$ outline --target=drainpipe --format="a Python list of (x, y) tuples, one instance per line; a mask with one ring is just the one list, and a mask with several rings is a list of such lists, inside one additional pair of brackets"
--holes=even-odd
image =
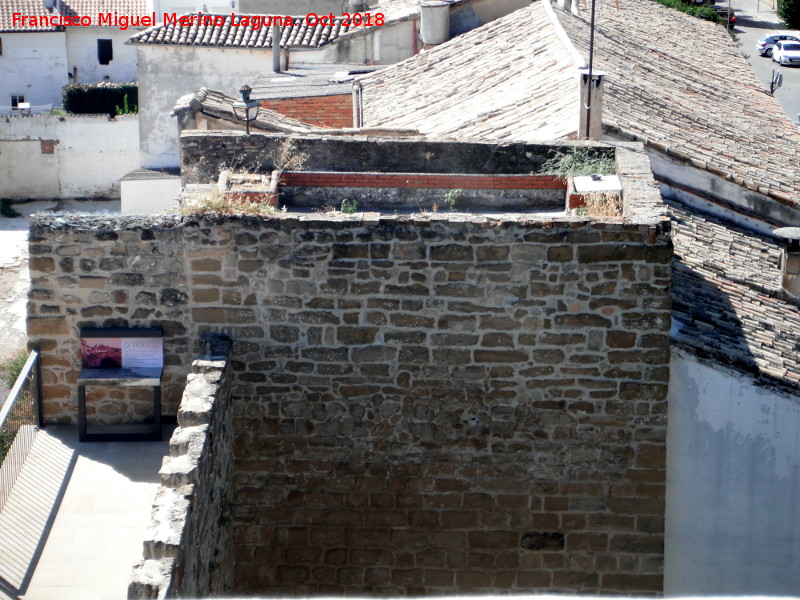
[(281, 72), (280, 58), (281, 48), (280, 44), (281, 34), (281, 27), (273, 22), (271, 29), (272, 41), (272, 49), (273, 71), (277, 73)]

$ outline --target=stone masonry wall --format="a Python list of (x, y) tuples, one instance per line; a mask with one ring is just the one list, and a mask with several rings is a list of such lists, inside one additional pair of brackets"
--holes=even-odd
[[(27, 329), (30, 346), (42, 349), (42, 374), (45, 421), (77, 423), (76, 379), (81, 367), (80, 333), (80, 327), (161, 327), (164, 332), (165, 365), (162, 396), (164, 414), (175, 415), (192, 361), (190, 345), (186, 256), (176, 227), (181, 222), (175, 218), (151, 219), (134, 218), (114, 219), (73, 217), (69, 219), (37, 217), (32, 220), (29, 238), (31, 287), (29, 295)], [(152, 410), (150, 391), (120, 388), (87, 388), (87, 420), (91, 423), (141, 422)]]
[(178, 413), (178, 427), (171, 438), (169, 454), (160, 471), (162, 485), (156, 494), (151, 521), (144, 542), (143, 559), (135, 565), (128, 591), (128, 599), (173, 597), (196, 598), (225, 595), (231, 591), (233, 583), (232, 528), (231, 524), (232, 498), (233, 438), (231, 401), (230, 342), (225, 338), (208, 336), (209, 351), (194, 361)]
[(218, 228), (212, 238), (198, 230), (193, 244), (213, 248), (232, 236), (239, 251), (193, 265), (196, 272), (223, 273), (242, 263), (250, 265), (259, 288), (235, 306), (197, 308), (194, 315), (210, 325), (240, 320), (260, 331), (251, 340), (240, 339), (234, 365), (237, 443), (236, 554), (238, 592), (268, 594), (413, 594), (506, 591), (661, 592), (662, 574), (666, 409), (669, 354), (669, 293), (671, 246), (664, 231), (648, 225), (496, 222), (462, 217), (425, 222), (381, 219), (318, 229), (312, 220), (242, 231)]
[[(231, 356), (234, 446), (234, 594), (428, 594), (506, 591), (553, 591), (658, 594), (662, 591), (666, 414), (669, 352), (671, 257), (669, 226), (652, 182), (634, 180), (625, 202), (640, 201), (630, 218), (561, 217), (551, 220), (458, 214), (279, 214), (271, 218), (226, 215), (140, 219), (37, 216), (32, 220), (29, 332), (44, 353), (46, 413), (51, 421), (73, 419), (80, 325), (164, 325), (169, 385), (180, 391), (192, 354), (189, 342), (208, 332), (224, 332), (234, 341)], [(126, 401), (98, 401), (97, 412), (128, 412)]]

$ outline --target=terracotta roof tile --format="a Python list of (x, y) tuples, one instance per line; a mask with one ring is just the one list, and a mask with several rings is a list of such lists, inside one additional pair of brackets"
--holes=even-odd
[[(180, 98), (173, 111), (177, 114), (188, 110), (195, 110), (200, 111), (212, 117), (234, 122), (240, 124), (244, 123), (235, 116), (232, 104), (238, 99), (228, 96), (220, 91), (202, 88), (196, 92)], [(254, 129), (292, 133), (321, 133), (328, 132), (328, 129), (308, 124), (280, 114), (271, 110), (261, 107), (256, 119), (250, 123), (250, 127)]]
[(430, 50), (362, 79), (364, 125), (415, 128), (428, 135), (511, 140), (550, 140), (572, 135), (577, 128), (578, 85), (577, 72), (579, 57), (575, 57), (559, 35), (552, 13), (544, 3), (538, 1), (528, 9), (522, 9)]
[[(146, 45), (182, 45), (212, 47), (251, 48), (272, 48), (271, 26), (264, 24), (270, 15), (235, 15), (235, 25), (230, 15), (208, 15), (201, 13), (192, 13), (197, 20), (191, 25), (167, 24), (151, 27), (132, 36), (128, 43)], [(309, 26), (304, 17), (294, 17), (292, 26), (282, 28), (280, 44), (282, 48), (318, 48), (334, 41), (341, 35), (360, 28), (344, 26), (342, 18), (337, 18), (335, 26), (318, 24), (314, 26)], [(262, 25), (256, 28), (251, 17), (261, 17)], [(250, 21), (247, 25), (239, 24), (245, 16)], [(208, 22), (197, 19), (199, 15), (210, 18)]]
[[(800, 202), (800, 133), (776, 100), (764, 89), (723, 27), (689, 16), (649, 0), (620, 0), (618, 12), (614, 2), (597, 3), (595, 67), (607, 73), (603, 124), (612, 131), (642, 140), (652, 147), (745, 186), (780, 199)], [(542, 0), (433, 49), (362, 79), (364, 125), (416, 128), (426, 134), (489, 139), (530, 141), (574, 136), (577, 128), (577, 84), (568, 46), (588, 58), (589, 21), (556, 9), (558, 27), (549, 18)], [(696, 42), (704, 39), (701, 53)]]
[[(62, 0), (61, 14), (68, 16), (89, 16), (96, 25), (98, 13), (115, 12), (121, 15), (142, 15), (147, 14), (147, 5), (146, 0)], [(0, 0), (0, 32), (35, 32), (56, 31), (61, 28), (49, 25), (33, 27), (29, 26), (13, 25), (13, 14), (18, 13), (28, 16), (43, 17), (58, 16), (56, 9), (47, 9), (42, 0)]]
[[(786, 194), (795, 202), (800, 201), (800, 165), (797, 160), (800, 135), (777, 101), (764, 89), (723, 27), (681, 13), (648, 0), (620, 0), (619, 12), (610, 1), (598, 6), (595, 55), (597, 68), (607, 72), (605, 98), (604, 123), (643, 140), (660, 143), (671, 153), (707, 166), (749, 188), (762, 188), (770, 194)], [(565, 29), (580, 51), (588, 55), (589, 24), (586, 20), (561, 11), (557, 12)], [(696, 43), (704, 39), (701, 53)]]

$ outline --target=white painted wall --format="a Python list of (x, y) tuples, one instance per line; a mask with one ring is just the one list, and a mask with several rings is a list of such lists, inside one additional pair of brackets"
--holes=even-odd
[(176, 202), (181, 190), (181, 181), (179, 176), (165, 176), (161, 178), (138, 179), (124, 178), (121, 182), (121, 214), (132, 215), (163, 214), (166, 208)]
[(10, 107), (12, 94), (23, 94), (32, 105), (52, 104), (61, 106), (61, 88), (68, 83), (68, 68), (66, 60), (66, 44), (64, 32), (14, 33), (0, 33), (4, 53), (0, 59), (0, 107)]
[(241, 12), (247, 14), (263, 14), (296, 16), (297, 15), (305, 15), (312, 12), (319, 14), (327, 14), (332, 13), (337, 16), (341, 14), (343, 0), (292, 0), (290, 3), (285, 0), (240, 0), (240, 4)]
[(753, 386), (747, 379), (701, 364), (690, 356), (673, 350), (669, 398), (667, 453), (667, 499), (665, 565), (665, 594), (670, 596), (711, 595), (780, 595), (797, 596), (800, 590), (800, 413), (800, 399)]
[(0, 139), (0, 198), (9, 198), (17, 200), (34, 199), (51, 199), (59, 197), (60, 189), (57, 154), (41, 154), (41, 141), (37, 139), (29, 140), (22, 139), (14, 140)]
[[(124, 115), (110, 121), (105, 115), (98, 116), (85, 115), (62, 118), (56, 117), (3, 117), (0, 132), (0, 196), (15, 199), (40, 198), (116, 198), (120, 196), (119, 179), (138, 166), (138, 116)], [(54, 154), (42, 154), (42, 140), (55, 140)]]
[[(336, 63), (354, 65), (370, 63), (385, 64), (394, 64), (414, 55), (415, 41), (415, 29), (418, 25), (418, 21), (406, 20), (382, 27), (377, 27), (367, 30), (366, 34), (354, 36), (346, 35), (338, 39), (336, 43), (324, 46), (318, 49), (295, 49), (290, 51), (289, 60), (290, 65), (301, 64), (327, 64)], [(422, 49), (422, 41), (417, 41), (417, 48)]]
[(489, 23), (491, 21), (502, 17), (514, 11), (527, 6), (531, 5), (531, 0), (474, 0), (470, 5), (475, 13), (483, 24)]
[[(134, 47), (125, 45), (125, 41), (138, 30), (129, 30), (123, 31), (115, 27), (69, 27), (67, 31), (66, 41), (67, 45), (67, 59), (68, 71), (72, 72), (73, 68), (77, 66), (77, 81), (73, 78), (69, 83), (97, 83), (106, 80), (117, 83), (137, 81), (136, 56), (136, 51)], [(97, 49), (97, 39), (112, 39), (113, 58), (108, 65), (101, 65), (98, 60)]]
[(179, 167), (177, 120), (169, 115), (179, 97), (205, 87), (222, 91), (230, 96), (238, 97), (240, 87), (246, 83), (250, 83), (259, 75), (272, 69), (271, 50), (250, 50), (215, 48), (199, 48), (172, 46), (138, 46), (139, 90), (139, 112), (141, 164), (143, 168)]
[(212, 14), (228, 14), (232, 12), (239, 13), (239, 0), (148, 0), (146, 15), (155, 12), (157, 20), (160, 25), (163, 21), (163, 13), (174, 13), (180, 15), (190, 12), (196, 12), (201, 11)]

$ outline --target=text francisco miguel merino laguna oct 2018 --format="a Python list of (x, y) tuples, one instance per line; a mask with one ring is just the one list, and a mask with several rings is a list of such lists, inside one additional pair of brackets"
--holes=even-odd
[[(384, 13), (344, 13), (337, 17), (332, 13), (321, 15), (310, 13), (303, 17), (240, 14), (214, 15), (201, 13), (181, 15), (175, 13), (163, 13), (163, 25), (196, 26), (223, 26), (229, 21), (230, 26), (258, 28), (275, 26), (290, 26), (296, 23), (297, 19), (301, 19), (309, 26), (324, 25), (330, 26), (341, 20), (341, 26), (349, 27), (370, 26), (383, 26), (385, 22)], [(157, 25), (156, 12), (144, 15), (121, 15), (115, 12), (97, 13), (95, 18), (87, 15), (79, 16), (58, 14), (43, 16), (12, 13), (12, 25), (23, 27), (88, 27), (97, 26), (116, 27), (123, 30), (133, 27), (149, 27)]]

